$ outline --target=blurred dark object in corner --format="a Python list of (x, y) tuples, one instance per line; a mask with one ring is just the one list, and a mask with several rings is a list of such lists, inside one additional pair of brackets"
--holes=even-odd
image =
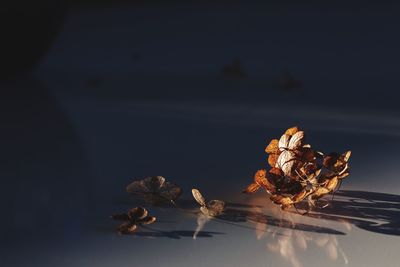
[(37, 0), (26, 3), (27, 1), (20, 2), (18, 1), (9, 0), (3, 4), (0, 10), (0, 30), (1, 34), (0, 51), (0, 79), (9, 79), (28, 72), (34, 67), (47, 52), (56, 36), (64, 20), (67, 8), (64, 0), (60, 1), (54, 0)]

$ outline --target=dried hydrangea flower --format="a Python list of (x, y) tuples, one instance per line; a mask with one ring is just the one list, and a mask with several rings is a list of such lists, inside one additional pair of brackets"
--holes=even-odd
[(343, 178), (349, 176), (349, 167), (348, 162), (351, 155), (351, 150), (342, 154), (332, 153), (326, 156), (322, 152), (313, 150), (309, 144), (304, 144), (304, 132), (297, 127), (293, 127), (286, 130), (284, 134), (279, 139), (273, 139), (264, 150), (269, 154), (268, 159), (268, 163), (272, 167), (269, 171), (265, 170), (260, 170), (256, 172), (253, 183), (248, 186), (243, 192), (248, 193), (252, 193), (261, 188), (265, 189), (270, 195), (270, 199), (275, 203), (281, 206), (282, 209), (287, 209), (307, 199), (309, 207), (316, 206), (314, 202), (325, 195), (334, 191), (340, 184)]
[(225, 202), (220, 200), (212, 200), (207, 202), (198, 189), (192, 189), (192, 194), (194, 198), (200, 205), (200, 211), (204, 214), (208, 216), (214, 217), (220, 215), (225, 209)]
[(179, 198), (182, 193), (182, 189), (174, 183), (166, 181), (165, 177), (159, 176), (151, 176), (153, 177), (148, 177), (142, 180), (135, 181), (128, 185), (126, 189), (128, 193), (141, 196), (148, 203), (154, 205), (158, 205), (164, 202), (172, 202), (174, 205), (174, 201)]
[(140, 207), (136, 207), (129, 210), (127, 213), (121, 214), (112, 215), (111, 218), (115, 220), (124, 221), (117, 229), (120, 234), (132, 234), (137, 230), (138, 226), (143, 225), (145, 225), (153, 223), (156, 221), (156, 217), (152, 216), (148, 216), (148, 211), (144, 208)]

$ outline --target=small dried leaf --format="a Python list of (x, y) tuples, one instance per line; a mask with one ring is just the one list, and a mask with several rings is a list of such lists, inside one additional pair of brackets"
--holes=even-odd
[(266, 148), (265, 151), (266, 153), (270, 154), (274, 154), (278, 152), (279, 146), (278, 147), (279, 143), (279, 140), (275, 139), (273, 139)]

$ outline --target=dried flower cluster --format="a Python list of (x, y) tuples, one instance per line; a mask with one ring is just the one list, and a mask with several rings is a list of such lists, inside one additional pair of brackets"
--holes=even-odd
[(111, 218), (115, 220), (124, 221), (117, 229), (120, 234), (132, 234), (137, 230), (138, 226), (150, 224), (155, 222), (156, 221), (156, 217), (152, 216), (148, 216), (148, 212), (145, 208), (141, 207), (137, 207), (129, 210), (127, 213), (112, 215)]
[(215, 217), (222, 214), (224, 212), (226, 204), (224, 201), (218, 200), (211, 200), (207, 202), (203, 196), (198, 189), (192, 189), (192, 194), (194, 198), (200, 206), (200, 210), (204, 215), (212, 217)]
[(281, 206), (282, 209), (287, 209), (300, 203), (307, 199), (309, 209), (316, 205), (316, 201), (325, 195), (334, 191), (345, 177), (349, 176), (349, 170), (348, 161), (352, 151), (348, 151), (342, 154), (332, 153), (325, 155), (321, 152), (313, 150), (310, 145), (304, 142), (304, 132), (299, 130), (297, 126), (287, 129), (280, 139), (273, 139), (265, 149), (268, 154), (268, 162), (271, 168), (267, 171), (266, 169), (258, 170), (254, 177), (254, 182), (249, 185), (243, 192), (248, 193), (253, 193), (262, 188), (266, 190), (270, 195), (270, 199), (275, 203)]
[(146, 202), (153, 205), (159, 205), (165, 202), (170, 202), (174, 204), (174, 201), (179, 198), (182, 193), (182, 189), (174, 183), (167, 181), (164, 177), (160, 176), (152, 176), (146, 178), (142, 180), (135, 181), (128, 185), (126, 189), (128, 193), (136, 195), (142, 196), (145, 201)]

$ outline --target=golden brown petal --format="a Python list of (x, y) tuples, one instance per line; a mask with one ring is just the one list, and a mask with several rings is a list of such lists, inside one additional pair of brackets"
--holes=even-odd
[(277, 153), (279, 148), (278, 146), (279, 142), (279, 140), (277, 139), (272, 139), (267, 147), (266, 146), (265, 152), (269, 154), (273, 153)]
[(260, 187), (261, 186), (256, 183), (251, 183), (253, 184), (248, 185), (246, 189), (241, 192), (246, 193), (253, 193), (257, 191)]
[(276, 165), (277, 160), (279, 156), (278, 154), (269, 154), (268, 160), (268, 164), (272, 167), (275, 167)]
[(132, 234), (137, 228), (138, 227), (134, 224), (127, 222), (129, 223), (124, 223), (120, 225), (117, 229), (118, 233), (121, 234)]
[(148, 213), (146, 209), (142, 207), (135, 207), (137, 208), (133, 208), (128, 211), (128, 215), (131, 220), (139, 220), (144, 218), (147, 217)]
[(292, 127), (286, 130), (285, 133), (286, 134), (290, 136), (291, 136), (298, 132), (299, 130), (300, 129), (296, 126), (295, 126), (293, 127)]
[(281, 170), (279, 168), (273, 167), (269, 172), (269, 173), (277, 176), (281, 176), (283, 175)]

